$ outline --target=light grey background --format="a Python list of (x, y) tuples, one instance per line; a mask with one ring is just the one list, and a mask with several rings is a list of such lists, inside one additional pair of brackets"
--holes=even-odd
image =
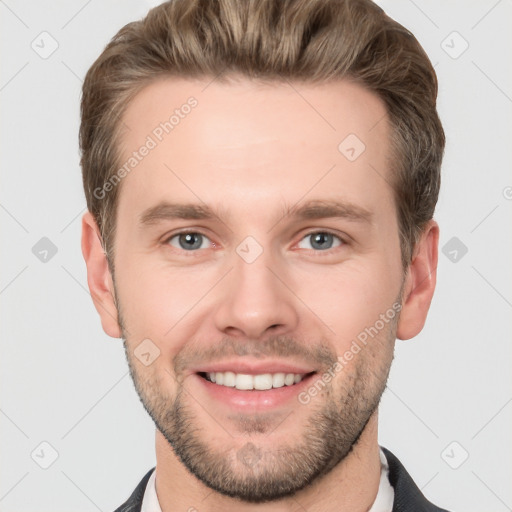
[[(115, 32), (126, 23), (142, 17), (154, 2), (131, 0), (51, 0), (47, 2), (0, 0), (1, 73), (0, 80), (1, 122), (1, 160), (0, 215), (2, 242), (0, 269), (1, 388), (0, 431), (2, 462), (0, 469), (0, 508), (3, 512), (38, 511), (111, 511), (121, 504), (155, 462), (153, 425), (139, 401), (128, 373), (121, 340), (111, 339), (103, 332), (87, 288), (86, 271), (80, 248), (80, 219), (85, 207), (78, 156), (79, 96), (83, 75)], [(379, 443), (396, 453), (430, 501), (454, 511), (506, 511), (512, 508), (512, 374), (511, 370), (512, 270), (512, 178), (511, 169), (512, 59), (512, 1), (382, 0), (379, 5), (416, 35), (435, 65), (440, 84), (439, 110), (448, 137), (441, 193), (435, 217), (441, 228), (437, 290), (424, 331), (412, 341), (398, 341), (390, 380), (381, 405)], [(46, 236), (58, 250), (45, 254)], [(54, 449), (59, 457), (46, 469), (40, 467), (51, 463)]]

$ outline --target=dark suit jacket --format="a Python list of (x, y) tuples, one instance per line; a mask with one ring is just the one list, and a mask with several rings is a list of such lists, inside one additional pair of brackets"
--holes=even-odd
[[(395, 494), (392, 512), (448, 512), (436, 506), (429, 502), (423, 495), (399, 460), (386, 448), (382, 447), (387, 459), (389, 467), (389, 480), (394, 489)], [(140, 512), (143, 498), (147, 483), (155, 467), (145, 475), (132, 494), (125, 503), (118, 508), (115, 512)]]

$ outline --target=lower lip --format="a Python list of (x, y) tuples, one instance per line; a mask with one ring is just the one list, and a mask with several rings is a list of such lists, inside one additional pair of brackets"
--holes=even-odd
[(298, 395), (310, 385), (316, 374), (307, 375), (301, 382), (288, 386), (266, 390), (239, 390), (233, 387), (229, 387), (213, 383), (197, 374), (194, 374), (200, 385), (204, 386), (205, 391), (215, 400), (224, 403), (232, 408), (245, 410), (266, 410), (285, 405), (294, 399), (298, 402)]

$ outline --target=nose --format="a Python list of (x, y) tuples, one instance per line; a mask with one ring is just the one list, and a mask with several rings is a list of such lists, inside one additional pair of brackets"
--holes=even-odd
[(225, 283), (215, 315), (215, 326), (226, 335), (241, 338), (245, 337), (257, 340), (270, 333), (274, 335), (283, 335), (296, 329), (299, 319), (297, 308), (299, 300), (288, 287), (287, 280), (283, 270), (272, 264), (271, 258), (264, 252), (254, 261), (250, 264), (236, 254), (234, 258), (234, 267)]

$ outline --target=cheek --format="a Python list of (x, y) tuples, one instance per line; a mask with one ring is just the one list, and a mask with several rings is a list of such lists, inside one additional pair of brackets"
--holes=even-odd
[(368, 260), (364, 262), (347, 262), (337, 268), (325, 266), (317, 268), (314, 273), (305, 274), (296, 282), (301, 282), (297, 294), (308, 308), (316, 314), (320, 321), (331, 329), (330, 335), (338, 346), (336, 350), (341, 351), (366, 328), (374, 325), (377, 320), (391, 308), (398, 294), (399, 286), (396, 276), (385, 269), (382, 264)]
[(194, 311), (200, 300), (213, 286), (218, 278), (216, 272), (209, 272), (214, 275), (209, 279), (204, 272), (199, 272), (192, 273), (184, 269), (170, 268), (151, 261), (149, 265), (147, 261), (134, 259), (132, 264), (120, 265), (116, 272), (116, 282), (124, 320), (132, 343), (148, 338), (155, 342), (163, 354), (170, 355), (180, 350), (179, 344), (191, 334), (186, 332), (191, 326), (188, 320), (194, 317)]

